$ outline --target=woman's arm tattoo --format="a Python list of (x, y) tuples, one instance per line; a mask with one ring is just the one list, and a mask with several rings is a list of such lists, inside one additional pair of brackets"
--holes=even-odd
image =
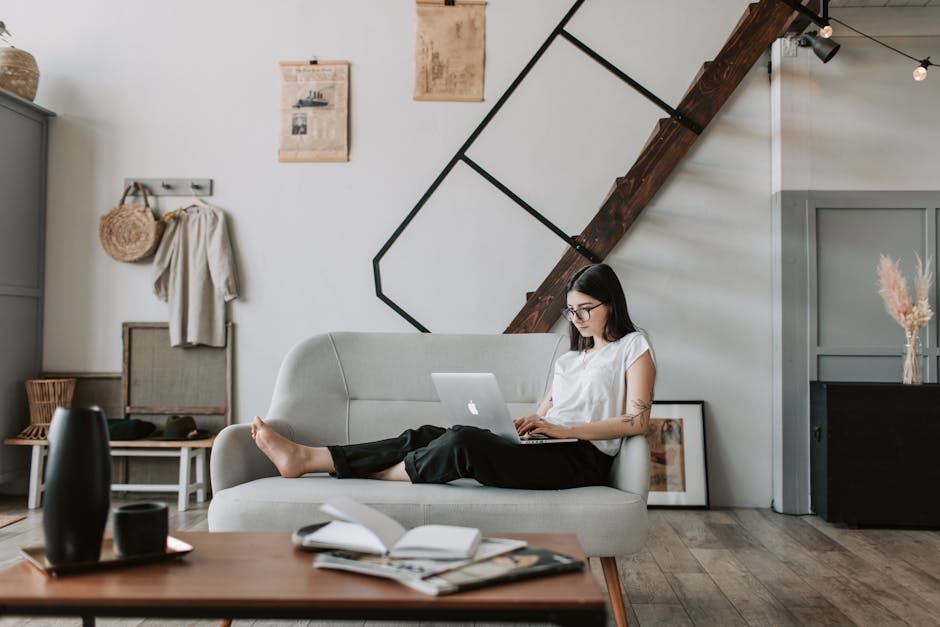
[(651, 411), (651, 403), (641, 399), (635, 399), (632, 404), (636, 411), (629, 413), (627, 413), (622, 420), (626, 423), (631, 425), (631, 426), (635, 424), (636, 419), (641, 419)]

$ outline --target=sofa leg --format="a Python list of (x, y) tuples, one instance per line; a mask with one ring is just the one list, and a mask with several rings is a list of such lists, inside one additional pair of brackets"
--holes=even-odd
[(232, 619), (222, 618), (224, 619), (220, 619), (219, 623), (219, 627), (231, 627), (232, 623)]
[(612, 610), (617, 627), (628, 627), (627, 615), (621, 590), (620, 580), (615, 557), (609, 556), (600, 558), (603, 572)]

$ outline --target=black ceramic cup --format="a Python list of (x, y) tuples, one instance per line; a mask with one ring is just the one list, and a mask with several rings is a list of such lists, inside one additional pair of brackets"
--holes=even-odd
[(168, 532), (168, 509), (166, 503), (152, 502), (142, 502), (123, 505), (114, 509), (113, 518), (113, 533), (115, 550), (118, 555), (125, 557), (161, 553), (165, 552)]

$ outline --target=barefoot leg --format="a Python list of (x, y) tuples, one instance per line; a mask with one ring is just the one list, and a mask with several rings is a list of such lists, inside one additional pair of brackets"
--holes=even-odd
[(383, 480), (396, 481), (411, 481), (405, 469), (404, 461), (383, 470), (369, 475), (370, 478)]
[(312, 472), (332, 472), (334, 469), (331, 456), (325, 447), (312, 447), (299, 444), (288, 439), (276, 432), (259, 417), (255, 416), (252, 423), (252, 436), (257, 446), (274, 464), (282, 476), (291, 478)]

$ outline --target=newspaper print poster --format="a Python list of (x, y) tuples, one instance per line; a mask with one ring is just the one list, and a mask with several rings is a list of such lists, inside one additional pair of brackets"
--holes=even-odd
[(416, 27), (414, 91), (413, 99), (428, 101), (482, 101), (484, 92), (485, 2), (478, 0), (457, 0), (453, 6), (446, 6), (442, 0), (416, 0)]
[(314, 64), (305, 62), (280, 62), (281, 94), (278, 157), (279, 162), (348, 162), (348, 101), (349, 67), (348, 62), (340, 61), (319, 62)]
[(686, 483), (683, 418), (651, 418), (646, 435), (650, 450), (651, 461), (650, 474), (650, 492), (686, 492)]

